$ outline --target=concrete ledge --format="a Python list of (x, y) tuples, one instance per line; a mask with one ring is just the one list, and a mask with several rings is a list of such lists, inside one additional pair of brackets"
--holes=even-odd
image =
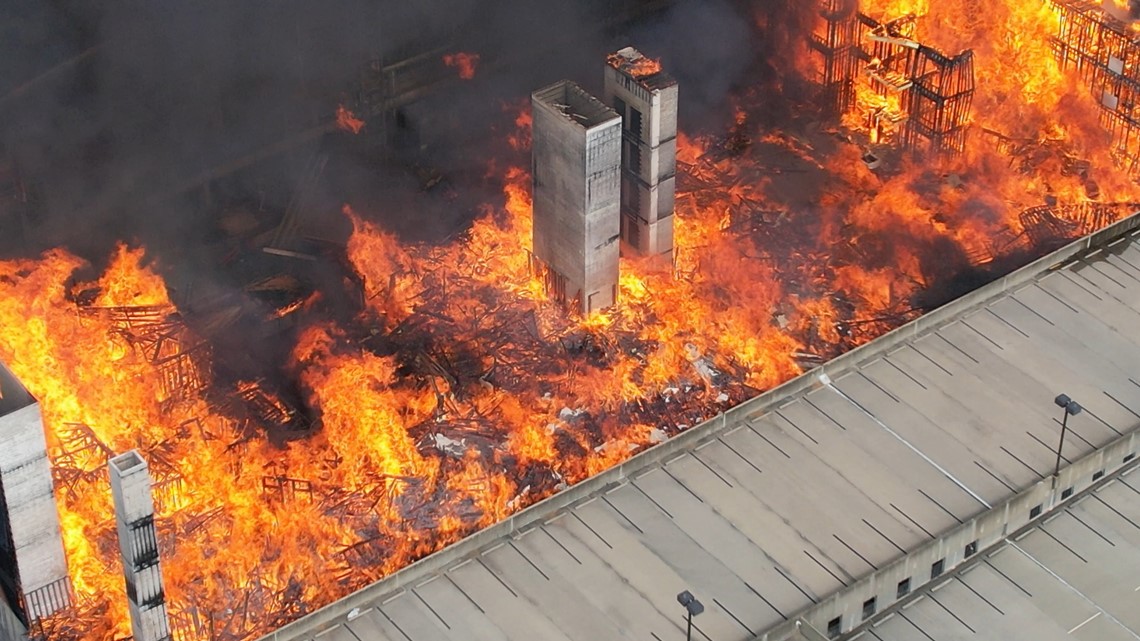
[[(1090, 236), (1080, 239), (940, 308), (910, 322), (821, 366), (757, 396), (665, 442), (652, 447), (620, 464), (539, 502), (420, 560), (342, 599), (315, 611), (263, 637), (261, 641), (290, 641), (308, 639), (339, 623), (355, 608), (365, 609), (389, 595), (475, 555), (495, 542), (548, 519), (565, 508), (603, 491), (636, 473), (719, 436), (726, 428), (765, 411), (784, 400), (818, 386), (818, 373), (827, 373), (833, 380), (842, 373), (954, 320), (970, 310), (1002, 296), (1140, 228), (1140, 214), (1134, 214)], [(843, 612), (856, 587), (865, 585), (860, 582), (804, 613), (803, 620), (816, 626), (823, 617), (824, 630), (833, 613), (824, 618), (827, 612)], [(791, 639), (795, 631), (779, 627), (759, 639)], [(878, 591), (886, 595), (887, 588), (879, 589), (878, 584), (888, 580), (883, 570), (868, 578)], [(991, 536), (993, 525), (986, 520), (978, 535)], [(895, 600), (891, 583), (889, 599), (880, 601), (885, 605)], [(947, 534), (946, 544), (958, 542)], [(786, 636), (772, 636), (781, 629)], [(821, 609), (827, 604), (832, 604), (833, 610)], [(969, 523), (986, 518), (987, 513)]]

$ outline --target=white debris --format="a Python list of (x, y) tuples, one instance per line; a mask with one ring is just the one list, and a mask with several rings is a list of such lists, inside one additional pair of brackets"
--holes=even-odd
[(512, 510), (517, 510), (520, 506), (522, 501), (529, 493), (531, 486), (528, 484), (523, 488), (521, 492), (507, 502), (507, 507)]
[(660, 429), (656, 428), (652, 428), (650, 432), (649, 439), (651, 443), (658, 444), (664, 442), (669, 438), (666, 432)]
[(710, 359), (704, 356), (696, 345), (688, 343), (685, 347), (687, 357), (693, 365), (697, 373), (702, 379), (708, 387), (714, 387), (714, 381), (719, 372), (715, 367)]
[(347, 621), (353, 621), (361, 615), (361, 611), (359, 607), (355, 607), (349, 612), (346, 617)]
[(685, 424), (678, 424), (677, 427), (679, 431), (685, 431), (690, 428), (690, 426)]
[(663, 395), (669, 396), (670, 395), (674, 395), (680, 392), (679, 388), (670, 386), (663, 390)]
[(566, 407), (559, 411), (559, 418), (564, 421), (568, 422), (571, 421), (584, 413), (584, 410), (577, 410)]
[(443, 453), (454, 457), (461, 458), (465, 455), (467, 448), (465, 439), (456, 440), (452, 439), (441, 433), (437, 433), (432, 435), (435, 447)]
[(716, 397), (716, 402), (721, 403), (725, 403), (729, 401), (729, 397), (726, 393), (722, 392)]
[(635, 451), (639, 447), (637, 444), (623, 441), (608, 441), (595, 447), (594, 450), (597, 453), (607, 452), (617, 450), (624, 450), (626, 453)]

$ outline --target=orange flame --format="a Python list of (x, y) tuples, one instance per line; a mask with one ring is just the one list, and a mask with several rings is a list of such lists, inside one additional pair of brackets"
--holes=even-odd
[(660, 60), (642, 56), (631, 59), (623, 56), (617, 53), (613, 53), (608, 56), (608, 63), (612, 66), (638, 79), (645, 78), (656, 74), (662, 72), (662, 66)]
[(342, 130), (355, 134), (359, 134), (366, 124), (363, 120), (357, 118), (353, 112), (343, 105), (339, 105), (336, 114), (337, 127)]
[[(1077, 80), (1054, 64), (1048, 45), (1056, 17), (1037, 3), (1000, 0), (979, 15), (968, 1), (867, 0), (862, 9), (880, 17), (918, 14), (916, 36), (947, 52), (973, 48), (978, 54), (978, 86), (971, 134), (964, 155), (941, 166), (897, 152), (888, 139), (872, 140), (865, 114), (899, 109), (896, 99), (862, 84), (855, 115), (833, 130), (766, 131), (756, 124), (764, 96), (736, 95), (728, 136), (678, 134), (674, 270), (665, 274), (649, 260), (622, 258), (619, 304), (601, 314), (569, 318), (549, 300), (530, 268), (531, 179), (518, 154), (491, 174), (503, 185), (501, 201), (487, 204), (459, 240), (437, 245), (407, 244), (346, 204), (343, 210), (354, 228), (345, 253), (364, 284), (365, 300), (360, 316), (303, 328), (293, 349), (291, 366), (317, 428), (286, 439), (268, 439), (250, 407), (213, 407), (198, 395), (171, 401), (157, 398), (165, 376), (133, 333), (103, 307), (143, 306), (161, 323), (176, 322), (167, 289), (142, 249), (119, 246), (96, 283), (71, 283), (88, 265), (61, 249), (32, 260), (0, 261), (0, 357), (42, 402), (71, 577), (81, 602), (98, 605), (85, 612), (91, 640), (130, 635), (105, 472), (106, 453), (140, 448), (155, 474), (166, 592), (176, 621), (199, 620), (220, 639), (247, 639), (405, 566), (409, 562), (592, 474), (914, 316), (915, 296), (943, 274), (1030, 252), (1031, 221), (1019, 213), (1044, 201), (1087, 204), (1093, 176), (1102, 201), (1140, 201), (1140, 189), (1114, 162), (1094, 104)], [(259, 393), (277, 414), (291, 414), (286, 398), (248, 382), (230, 390), (214, 389), (211, 398)], [(507, 143), (516, 153), (529, 148), (529, 112), (518, 104)], [(889, 170), (873, 169), (864, 159), (868, 148), (889, 156)], [(354, 133), (364, 125), (342, 106), (337, 121)], [(238, 603), (249, 603), (244, 619), (233, 614)]]
[(458, 74), (461, 79), (468, 80), (474, 79), (480, 59), (480, 55), (476, 53), (459, 52), (451, 54), (447, 54), (443, 56), (443, 61), (446, 66), (454, 68), (458, 70)]

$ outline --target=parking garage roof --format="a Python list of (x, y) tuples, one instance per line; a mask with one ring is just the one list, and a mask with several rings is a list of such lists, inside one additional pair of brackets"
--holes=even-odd
[(1033, 639), (1039, 641), (1136, 641), (1140, 627), (1140, 611), (1135, 606), (1140, 584), (1140, 475), (1132, 468), (1120, 477), (1082, 498), (1015, 540), (992, 551), (970, 567), (899, 610), (889, 614), (856, 638), (865, 641), (907, 641), (918, 638), (936, 641), (955, 641), (982, 637), (997, 639)]

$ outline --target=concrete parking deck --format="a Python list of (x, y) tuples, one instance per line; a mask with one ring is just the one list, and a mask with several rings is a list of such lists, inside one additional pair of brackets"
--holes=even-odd
[[(799, 379), (570, 490), (271, 635), (275, 641), (618, 639), (683, 639), (684, 621), (675, 595), (688, 588), (707, 606), (695, 622), (694, 639), (735, 640), (757, 635), (1052, 473), (1060, 426), (1053, 396), (1064, 391), (1085, 406), (1085, 412), (1070, 420), (1064, 458), (1073, 461), (1140, 425), (1140, 246), (1130, 237), (1090, 254), (1089, 241), (1072, 246), (836, 361)], [(1057, 609), (1066, 588), (1019, 550), (1008, 549), (963, 577), (963, 586), (942, 590), (872, 631), (883, 639), (926, 638), (906, 625), (917, 625), (940, 641), (965, 621), (984, 638), (1040, 638), (1091, 615), (1088, 608)], [(1140, 624), (1113, 591), (1134, 588), (1140, 553), (1124, 551), (1124, 541), (1140, 542), (1140, 535), (1127, 520), (1111, 522), (1110, 542), (1066, 513), (1018, 545), (1055, 572), (1081, 584), (1083, 562), (1052, 537), (1080, 547), (1088, 563), (1107, 563), (1111, 588), (1083, 584), (1135, 630)], [(1106, 501), (1140, 510), (1140, 500), (1121, 482)], [(1111, 619), (1101, 616), (1086, 623), (1092, 638), (1115, 638)], [(1084, 517), (1106, 519), (1111, 511), (1085, 502), (1069, 511)], [(1002, 572), (1027, 591), (1004, 589)], [(990, 606), (972, 592), (995, 593)], [(1117, 235), (1135, 227), (1134, 221), (1114, 230)], [(1035, 608), (1057, 617), (1051, 624)]]
[(1140, 638), (1140, 610), (1136, 606), (1140, 584), (1140, 475), (1134, 470), (1089, 495), (963, 572), (854, 638), (869, 641), (908, 641), (914, 639), (953, 641), (961, 639), (1032, 639), (1042, 641), (1135, 641)]

